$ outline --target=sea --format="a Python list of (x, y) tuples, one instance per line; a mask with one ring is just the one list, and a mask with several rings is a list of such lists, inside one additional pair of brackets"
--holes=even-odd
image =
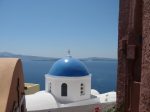
[[(94, 89), (95, 89), (101, 93), (103, 93), (111, 91), (116, 91), (116, 87), (117, 69), (117, 61), (115, 60), (104, 60), (92, 61), (88, 60), (90, 61), (83, 61), (83, 62), (87, 67), (89, 71), (92, 75), (92, 81), (91, 88)], [(56, 61), (47, 61), (25, 60), (26, 61), (22, 61), (23, 66), (24, 78), (25, 82), (28, 83), (36, 83), (40, 84), (40, 89), (43, 90), (45, 89), (45, 74), (47, 74), (54, 63)]]

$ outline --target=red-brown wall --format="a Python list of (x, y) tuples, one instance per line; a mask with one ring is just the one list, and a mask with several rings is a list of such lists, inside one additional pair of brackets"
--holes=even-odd
[(118, 112), (120, 108), (122, 108), (124, 112), (150, 112), (150, 82), (149, 84), (150, 78), (150, 0), (120, 0), (119, 24), (119, 28), (118, 47), (118, 69), (117, 90), (117, 106)]

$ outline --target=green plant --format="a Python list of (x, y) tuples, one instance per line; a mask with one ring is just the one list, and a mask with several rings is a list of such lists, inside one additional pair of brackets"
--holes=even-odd
[(106, 112), (116, 112), (116, 108), (114, 107), (111, 108), (105, 111)]

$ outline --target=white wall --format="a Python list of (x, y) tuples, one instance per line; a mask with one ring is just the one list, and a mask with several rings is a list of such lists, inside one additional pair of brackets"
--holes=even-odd
[[(91, 75), (79, 77), (65, 77), (55, 76), (49, 75), (45, 75), (45, 88), (46, 86), (45, 90), (48, 92), (49, 92), (49, 88), (50, 88), (49, 84), (51, 83), (51, 92), (55, 97), (57, 100), (63, 103), (73, 102), (82, 100), (87, 99), (91, 98), (90, 97), (91, 89)], [(67, 96), (61, 96), (61, 87), (62, 83), (66, 83), (67, 85)], [(83, 83), (85, 88), (84, 91), (85, 89), (85, 95), (81, 95), (80, 91), (81, 85), (81, 83)]]
[[(95, 108), (99, 107), (100, 109), (101, 107), (101, 105), (99, 104), (92, 104), (88, 105), (77, 106), (69, 107), (61, 108), (51, 109), (36, 111), (27, 111), (30, 112), (95, 112)], [(101, 110), (100, 112), (102, 112)]]

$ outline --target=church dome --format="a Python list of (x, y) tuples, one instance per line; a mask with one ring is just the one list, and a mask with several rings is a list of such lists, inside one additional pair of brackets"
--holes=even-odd
[(77, 59), (74, 58), (70, 56), (63, 58), (55, 62), (51, 69), (50, 68), (49, 75), (58, 76), (74, 77), (86, 76), (90, 74), (89, 73), (86, 67), (82, 62)]

